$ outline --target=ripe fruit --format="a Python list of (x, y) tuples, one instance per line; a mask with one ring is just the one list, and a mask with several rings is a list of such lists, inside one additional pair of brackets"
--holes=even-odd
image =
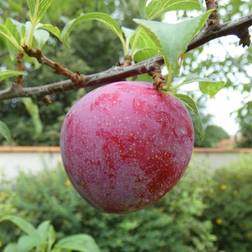
[(122, 213), (140, 209), (158, 200), (175, 185), (183, 173), (191, 157), (194, 139), (192, 122), (188, 112), (182, 103), (174, 97), (158, 91), (149, 83), (124, 81), (107, 85), (90, 92), (75, 104), (66, 116), (61, 133), (61, 148), (64, 165), (68, 176), (79, 193), (95, 207), (107, 212)]

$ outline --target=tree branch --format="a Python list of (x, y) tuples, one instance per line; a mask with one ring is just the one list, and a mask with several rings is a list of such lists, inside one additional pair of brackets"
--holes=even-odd
[[(214, 39), (230, 35), (234, 35), (240, 38), (244, 32), (245, 30), (246, 32), (251, 25), (252, 27), (252, 13), (248, 15), (243, 17), (235, 21), (221, 25), (218, 30), (210, 30), (206, 29), (205, 32), (200, 33), (190, 44), (188, 47), (188, 51), (189, 51), (198, 47)], [(247, 46), (250, 46), (250, 43), (248, 43)]]
[(219, 29), (220, 25), (219, 17), (218, 12), (218, 0), (205, 0), (208, 11), (209, 10), (213, 9), (213, 11), (210, 16), (208, 20), (208, 28), (215, 29), (213, 30), (218, 29)]
[[(16, 57), (16, 69), (19, 71), (23, 72), (25, 70), (24, 61), (24, 56), (23, 52), (19, 52)], [(18, 77), (17, 75), (16, 82), (18, 85), (23, 86), (24, 84), (24, 82), (23, 75), (19, 75)]]
[(50, 59), (44, 55), (40, 49), (36, 49), (30, 48), (26, 45), (24, 45), (23, 48), (26, 53), (28, 56), (36, 58), (39, 63), (43, 64), (48, 66), (55, 71), (56, 74), (62, 75), (70, 79), (70, 80), (78, 85), (83, 85), (84, 82), (85, 84), (86, 78), (85, 76), (78, 73), (73, 72), (64, 66)]
[[(162, 57), (158, 56), (133, 65), (125, 67), (115, 67), (103, 72), (86, 76), (82, 75), (81, 76), (85, 77), (85, 81), (80, 82), (82, 83), (77, 84), (71, 80), (67, 80), (36, 87), (28, 87), (20, 89), (15, 86), (9, 88), (0, 92), (0, 100), (4, 100), (19, 97), (43, 96), (60, 92), (77, 89), (90, 86), (99, 86), (107, 84), (111, 82), (119, 81), (126, 78), (146, 73), (149, 73), (155, 69), (156, 64), (164, 64)], [(221, 25), (218, 30), (212, 30), (207, 29), (199, 34), (189, 45), (187, 51), (194, 49), (214, 39), (225, 36), (230, 35), (235, 35), (241, 38), (246, 30), (247, 32), (249, 28), (252, 24), (252, 13), (233, 22)], [(247, 46), (251, 43), (246, 43)]]

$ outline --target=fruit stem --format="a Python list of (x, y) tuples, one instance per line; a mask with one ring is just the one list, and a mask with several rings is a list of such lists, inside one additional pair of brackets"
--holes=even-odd
[(157, 64), (153, 67), (155, 68), (150, 72), (151, 77), (152, 75), (153, 80), (153, 84), (156, 89), (157, 90), (161, 90), (165, 84), (165, 80), (162, 74), (161, 67), (159, 64)]

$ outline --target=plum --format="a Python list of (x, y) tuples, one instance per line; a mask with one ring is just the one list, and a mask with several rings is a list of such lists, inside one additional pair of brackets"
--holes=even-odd
[(61, 152), (65, 169), (73, 185), (83, 198), (95, 207), (103, 211), (111, 213), (125, 213), (143, 208), (158, 200), (178, 182), (186, 168), (191, 158), (194, 140), (194, 132), (191, 118), (185, 106), (176, 98), (155, 89), (151, 83), (135, 81), (121, 81), (101, 87), (89, 93), (73, 105), (64, 121), (61, 132)]

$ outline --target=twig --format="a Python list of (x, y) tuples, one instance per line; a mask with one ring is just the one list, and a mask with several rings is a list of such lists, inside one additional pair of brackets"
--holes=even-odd
[[(82, 81), (79, 86), (71, 80), (62, 81), (41, 86), (33, 87), (28, 87), (21, 89), (11, 88), (1, 91), (0, 92), (0, 100), (10, 99), (16, 97), (44, 96), (49, 94), (53, 94), (57, 93), (89, 86), (95, 86), (104, 85), (108, 83), (116, 81), (129, 77), (151, 72), (156, 64), (163, 64), (164, 62), (162, 57), (157, 56), (153, 58), (146, 60), (137, 64), (126, 67), (115, 67), (106, 71), (99, 73), (87, 76), (85, 76), (85, 81)], [(201, 33), (191, 42), (187, 49), (189, 51), (198, 47), (216, 38), (217, 38), (229, 35), (235, 35), (240, 37), (242, 32), (252, 25), (252, 13), (233, 22), (221, 25), (218, 30), (208, 30)]]
[(217, 29), (219, 29), (220, 25), (219, 17), (218, 12), (218, 0), (205, 0), (206, 2), (207, 9), (209, 10), (213, 9), (213, 11), (210, 16), (208, 20), (208, 28), (216, 30)]
[[(25, 70), (24, 63), (24, 54), (23, 52), (19, 52), (16, 57), (16, 69), (19, 71), (23, 72)], [(23, 87), (24, 83), (23, 75), (18, 75), (20, 76), (17, 76), (16, 80), (16, 84), (20, 86), (21, 87)]]
[(240, 45), (242, 45), (244, 47), (248, 46), (249, 47), (251, 43), (251, 39), (248, 28), (244, 28), (246, 29), (240, 31), (237, 35), (240, 39), (239, 44)]
[[(248, 30), (249, 27), (252, 26), (252, 13), (248, 15), (243, 17), (235, 21), (228, 23), (220, 25), (220, 28), (217, 30), (207, 30), (202, 33), (201, 33), (192, 41), (188, 47), (187, 51), (189, 51), (198, 47), (214, 39), (230, 35), (234, 35), (240, 38), (244, 30)], [(250, 44), (246, 45), (249, 46)]]
[(78, 73), (73, 72), (64, 66), (50, 59), (44, 55), (40, 49), (35, 48), (30, 48), (26, 45), (24, 45), (23, 48), (27, 55), (28, 55), (37, 59), (39, 63), (46, 65), (53, 69), (57, 74), (62, 75), (68, 78), (74, 83), (79, 86), (82, 86), (86, 81), (86, 80), (85, 76), (77, 72)]
[(163, 64), (163, 59), (160, 57), (156, 57), (139, 63), (131, 66), (125, 67), (114, 67), (106, 71), (99, 73), (85, 76), (87, 81), (78, 86), (70, 80), (61, 81), (41, 86), (33, 87), (28, 87), (21, 90), (11, 88), (1, 91), (0, 92), (0, 100), (4, 100), (16, 97), (44, 96), (50, 94), (54, 94), (60, 92), (65, 92), (65, 91), (77, 89), (85, 87), (94, 86), (99, 86), (107, 84), (111, 82), (120, 81), (125, 78), (142, 74), (150, 72), (154, 69), (155, 64), (160, 63), (158, 64)]

